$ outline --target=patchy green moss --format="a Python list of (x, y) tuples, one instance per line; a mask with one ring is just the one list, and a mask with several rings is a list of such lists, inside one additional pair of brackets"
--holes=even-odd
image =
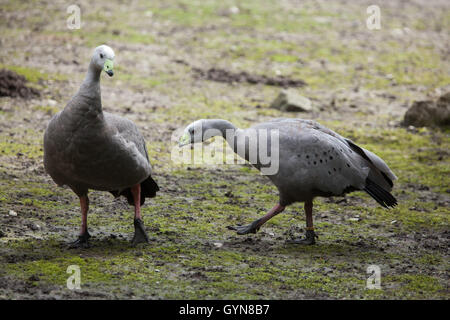
[(49, 79), (58, 81), (67, 80), (68, 78), (67, 76), (62, 74), (56, 73), (48, 73), (36, 68), (32, 68), (23, 66), (11, 65), (0, 64), (0, 68), (4, 68), (15, 72), (23, 76), (32, 83), (36, 83), (40, 80), (49, 80)]
[(42, 112), (48, 115), (53, 115), (60, 111), (61, 110), (57, 107), (45, 105), (37, 105), (33, 107), (33, 110)]
[(400, 282), (400, 291), (407, 296), (418, 298), (425, 292), (427, 292), (430, 294), (437, 293), (445, 290), (444, 286), (436, 279), (433, 277), (421, 274), (406, 274), (400, 275), (386, 277), (386, 281)]
[(42, 147), (40, 144), (27, 142), (21, 143), (9, 141), (4, 141), (0, 140), (0, 155), (11, 156), (20, 156), (24, 155), (29, 158), (37, 158), (42, 157)]
[[(156, 198), (148, 199), (142, 209), (144, 223), (151, 240), (147, 246), (132, 247), (129, 242), (133, 235), (133, 207), (105, 192), (90, 191), (89, 227), (92, 247), (85, 250), (69, 250), (66, 245), (77, 237), (81, 221), (78, 197), (69, 189), (57, 187), (45, 173), (42, 164), (42, 139), (45, 123), (57, 110), (41, 102), (32, 104), (5, 98), (0, 117), (4, 124), (0, 136), (0, 273), (31, 285), (22, 291), (33, 292), (48, 285), (66, 294), (67, 266), (80, 265), (82, 291), (89, 293), (109, 293), (119, 298), (214, 299), (292, 299), (315, 298), (370, 299), (448, 299), (448, 256), (443, 248), (449, 223), (447, 201), (449, 178), (447, 154), (450, 144), (448, 130), (410, 130), (390, 125), (400, 120), (400, 113), (375, 112), (365, 107), (392, 103), (399, 108), (448, 83), (448, 62), (445, 55), (422, 30), (448, 30), (448, 13), (430, 12), (443, 19), (426, 19), (418, 7), (405, 6), (405, 15), (399, 19), (384, 19), (382, 30), (372, 34), (350, 24), (364, 16), (359, 5), (331, 3), (324, 7), (308, 1), (295, 8), (283, 2), (185, 1), (173, 3), (159, 1), (127, 3), (127, 11), (122, 4), (97, 2), (92, 7), (83, 9), (82, 30), (67, 31), (60, 22), (47, 23), (47, 16), (34, 15), (35, 2), (10, 2), (5, 5), (5, 11), (26, 13), (28, 17), (19, 22), (2, 20), (3, 34), (8, 44), (23, 46), (22, 40), (31, 37), (39, 44), (54, 46), (56, 52), (67, 43), (93, 48), (101, 42), (111, 44), (117, 55), (116, 75), (107, 83), (108, 89), (121, 89), (116, 104), (109, 105), (112, 112), (123, 113), (129, 106), (134, 120), (145, 135), (155, 178), (161, 188)], [(302, 203), (293, 205), (269, 221), (255, 234), (241, 236), (226, 228), (230, 225), (247, 224), (259, 218), (279, 200), (276, 188), (248, 164), (219, 166), (172, 163), (170, 152), (177, 142), (168, 143), (173, 128), (181, 128), (197, 118), (226, 118), (243, 129), (257, 122), (276, 117), (303, 117), (315, 119), (382, 157), (399, 177), (392, 192), (400, 203), (395, 209), (385, 210), (364, 192), (355, 192), (343, 198), (316, 199), (314, 203), (314, 221), (318, 237), (316, 246), (301, 247), (285, 243), (288, 238), (303, 236), (305, 221)], [(309, 85), (300, 91), (327, 109), (316, 114), (288, 114), (267, 107), (281, 88), (262, 85), (222, 83), (196, 78), (192, 67), (217, 67), (259, 75), (274, 76), (278, 75), (305, 80)], [(66, 76), (26, 67), (33, 55), (17, 51), (2, 56), (2, 66), (18, 71), (34, 84), (41, 80), (66, 80)], [(355, 89), (367, 90), (364, 102), (351, 112), (342, 108), (336, 99), (335, 110), (329, 105), (336, 95)], [(389, 34), (392, 28), (401, 28), (406, 24), (419, 33), (421, 42), (411, 44), (407, 37), (395, 40)], [(367, 267), (373, 263), (381, 267), (381, 290), (366, 289)], [(55, 81), (45, 94), (52, 99), (68, 98), (66, 84), (77, 87), (72, 81), (62, 84)], [(55, 21), (66, 21), (65, 11), (46, 3)], [(382, 14), (394, 16), (387, 5)], [(236, 14), (230, 11), (232, 5), (240, 9)], [(391, 102), (383, 94), (395, 96)], [(81, 79), (81, 73), (69, 76)]]

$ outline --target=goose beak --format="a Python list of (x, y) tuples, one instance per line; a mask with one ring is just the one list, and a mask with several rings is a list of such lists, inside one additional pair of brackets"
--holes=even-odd
[(179, 147), (182, 147), (183, 146), (191, 143), (190, 135), (186, 132), (182, 135), (182, 136), (179, 141)]
[(113, 69), (113, 61), (109, 59), (106, 59), (104, 65), (103, 69), (111, 78), (114, 74)]

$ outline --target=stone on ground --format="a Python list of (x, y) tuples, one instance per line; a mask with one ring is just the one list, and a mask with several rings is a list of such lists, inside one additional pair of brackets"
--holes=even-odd
[(450, 125), (450, 91), (440, 97), (436, 102), (431, 100), (421, 101), (415, 101), (410, 108), (405, 114), (404, 119), (404, 125), (409, 126), (414, 126), (418, 127), (429, 126), (431, 127), (436, 126), (446, 126)]
[(269, 107), (283, 111), (290, 112), (309, 112), (313, 111), (313, 107), (311, 101), (307, 98), (299, 94), (296, 90), (292, 89), (288, 89), (286, 90), (282, 90), (276, 99), (272, 103)]

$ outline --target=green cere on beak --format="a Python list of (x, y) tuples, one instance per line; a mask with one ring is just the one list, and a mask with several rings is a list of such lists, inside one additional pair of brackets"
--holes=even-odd
[(109, 76), (113, 76), (114, 72), (113, 74), (113, 61), (109, 59), (106, 59), (104, 65), (103, 69)]
[(179, 147), (182, 147), (183, 146), (191, 143), (191, 139), (189, 134), (186, 131), (180, 139), (179, 142)]

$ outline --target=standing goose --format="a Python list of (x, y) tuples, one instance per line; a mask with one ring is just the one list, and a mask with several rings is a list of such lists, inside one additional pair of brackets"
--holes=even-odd
[(90, 236), (87, 227), (87, 215), (89, 206), (88, 189), (110, 191), (116, 197), (122, 195), (126, 197), (129, 204), (134, 205), (135, 211), (134, 223), (135, 231), (132, 243), (148, 242), (148, 237), (145, 231), (141, 216), (140, 207), (144, 202), (146, 197), (154, 197), (159, 188), (151, 176), (152, 171), (144, 139), (140, 132), (132, 121), (103, 111), (101, 102), (100, 75), (103, 69), (109, 76), (113, 76), (113, 67), (114, 53), (112, 49), (104, 44), (95, 49), (85, 78), (79, 90), (62, 111), (58, 113), (51, 119), (44, 136), (44, 162), (45, 170), (59, 186), (68, 185), (80, 199), (82, 218), (81, 230), (77, 240), (72, 243), (72, 247), (87, 247)]
[[(318, 196), (326, 197), (343, 195), (356, 190), (364, 190), (383, 207), (394, 207), (397, 203), (396, 199), (390, 194), (394, 182), (397, 178), (381, 158), (316, 122), (310, 120), (282, 118), (262, 123), (245, 130), (236, 128), (233, 124), (225, 120), (218, 119), (206, 120), (198, 120), (187, 126), (179, 142), (180, 147), (185, 145), (203, 141), (214, 136), (221, 136), (225, 138), (230, 146), (238, 155), (247, 160), (252, 159), (252, 154), (251, 150), (255, 150), (257, 154), (250, 163), (261, 172), (268, 167), (268, 161), (261, 161), (265, 151), (261, 148), (268, 150), (268, 155), (273, 155), (269, 165), (275, 164), (276, 172), (271, 172), (268, 176), (279, 192), (279, 202), (264, 216), (245, 226), (228, 226), (239, 234), (255, 233), (267, 221), (284, 210), (286, 206), (296, 202), (304, 202), (304, 208), (306, 216), (306, 238), (298, 239), (289, 242), (299, 244), (314, 244), (316, 236), (314, 232), (312, 213), (313, 199)], [(257, 131), (255, 143), (251, 143), (251, 137), (255, 136)]]

